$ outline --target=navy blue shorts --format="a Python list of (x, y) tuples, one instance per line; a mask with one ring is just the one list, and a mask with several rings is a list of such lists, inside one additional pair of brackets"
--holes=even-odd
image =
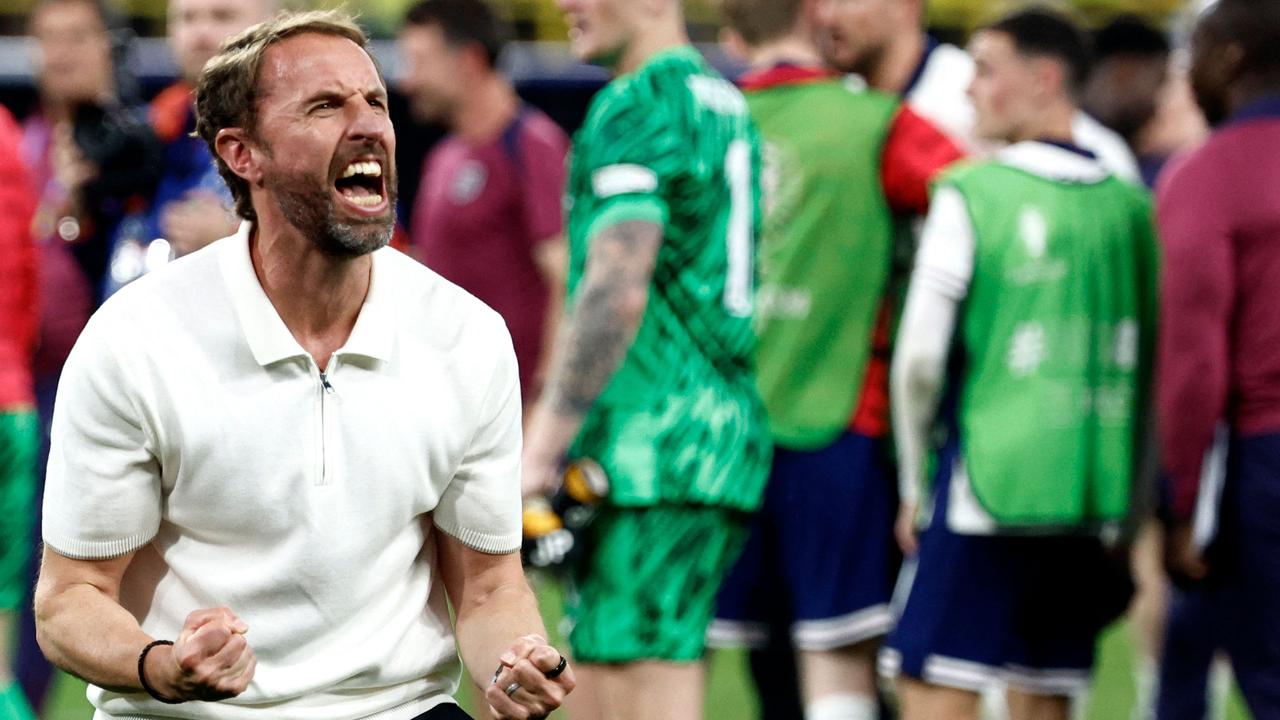
[(1215, 624), (1213, 636), (1230, 657), (1233, 673), (1254, 716), (1258, 718), (1280, 718), (1280, 433), (1232, 439), (1229, 452), (1227, 477), (1221, 501), (1218, 536), (1207, 552), (1211, 574), (1200, 590), (1206, 607), (1201, 614)]
[(708, 632), (708, 644), (713, 647), (742, 646), (764, 646), (771, 618), (791, 627), (792, 641), (798, 649), (819, 651), (843, 647), (885, 635), (892, 623), (890, 600), (900, 560), (892, 530), (898, 504), (895, 482), (886, 469), (884, 441), (847, 432), (827, 447), (812, 452), (777, 448), (761, 511), (756, 515), (745, 549), (720, 590), (716, 619)]
[[(1087, 688), (1099, 631), (1125, 612), (1133, 587), (1125, 558), (1107, 552), (1098, 538), (1086, 537), (975, 536), (954, 534), (945, 524), (950, 471), (939, 473), (933, 520), (921, 536), (918, 554), (903, 570), (902, 588), (906, 599), (898, 622), (878, 660), (882, 674), (903, 675), (935, 685), (977, 691), (1002, 680), (1020, 691), (1047, 696), (1070, 696)], [(943, 457), (938, 466), (950, 469), (950, 459)]]

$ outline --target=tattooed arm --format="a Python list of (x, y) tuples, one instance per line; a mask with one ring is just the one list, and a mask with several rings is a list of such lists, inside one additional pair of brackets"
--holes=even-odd
[(543, 492), (551, 488), (557, 467), (580, 429), (583, 418), (621, 364), (638, 331), (645, 310), (657, 253), (662, 241), (662, 226), (646, 221), (628, 221), (609, 226), (593, 237), (575, 307), (562, 327), (551, 357), (547, 385), (534, 411), (525, 443), (523, 491), (526, 496)]

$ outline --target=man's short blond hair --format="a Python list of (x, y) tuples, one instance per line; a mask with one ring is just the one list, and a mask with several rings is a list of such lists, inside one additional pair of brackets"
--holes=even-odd
[(748, 45), (755, 46), (785, 37), (795, 29), (799, 21), (803, 0), (719, 0), (720, 9), (728, 25), (741, 36)]
[(256, 132), (259, 95), (259, 75), (264, 57), (270, 47), (290, 37), (305, 34), (319, 34), (349, 39), (367, 52), (368, 38), (351, 17), (340, 11), (283, 12), (272, 19), (255, 25), (226, 41), (217, 54), (205, 66), (196, 86), (196, 133), (206, 142), (222, 176), (234, 196), (236, 213), (244, 219), (256, 220), (256, 214), (251, 201), (248, 182), (236, 175), (218, 155), (215, 143), (219, 131), (226, 128), (243, 128), (252, 138)]

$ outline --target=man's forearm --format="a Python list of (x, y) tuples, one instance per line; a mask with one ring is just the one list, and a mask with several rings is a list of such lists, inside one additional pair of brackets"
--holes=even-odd
[(48, 659), (58, 667), (86, 681), (105, 688), (125, 692), (137, 692), (141, 690), (137, 674), (137, 659), (140, 651), (152, 638), (142, 631), (136, 619), (114, 599), (97, 587), (87, 583), (56, 586), (46, 582), (43, 574), (35, 595), (35, 614), (38, 643)]
[(475, 683), (482, 688), (490, 684), (502, 658), (516, 638), (533, 634), (545, 637), (547, 633), (540, 614), (535, 595), (521, 576), (501, 585), (467, 608), (459, 610), (456, 620), (455, 630), (461, 657)]
[(547, 307), (542, 328), (542, 346), (534, 376), (536, 382), (535, 393), (540, 393), (545, 386), (551, 369), (553, 353), (560, 333), (564, 315), (564, 300), (565, 290), (563, 277), (546, 277), (549, 288)]
[(595, 238), (573, 314), (562, 326), (560, 339), (554, 352), (547, 386), (534, 418), (535, 436), (529, 440), (541, 450), (554, 454), (564, 451), (577, 433), (584, 417), (621, 364), (637, 333), (644, 315), (656, 254), (661, 241), (661, 227), (651, 222), (622, 222), (601, 231)]
[(926, 280), (917, 279), (909, 292), (899, 332), (898, 342), (891, 368), (891, 403), (899, 463), (900, 494), (904, 502), (917, 504), (920, 491), (926, 486), (925, 469), (930, 435), (944, 382), (946, 360), (955, 323), (956, 303), (944, 293), (932, 288)]

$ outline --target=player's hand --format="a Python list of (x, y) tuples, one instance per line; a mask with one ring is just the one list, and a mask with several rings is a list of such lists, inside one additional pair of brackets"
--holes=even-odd
[(149, 682), (160, 695), (169, 699), (215, 701), (238, 696), (247, 688), (255, 673), (256, 659), (245, 638), (248, 626), (227, 608), (197, 610), (189, 615), (172, 648), (158, 647), (148, 654), (145, 671)]
[(554, 460), (548, 460), (527, 448), (523, 455), (522, 460), (521, 492), (523, 498), (550, 495), (556, 488), (557, 483), (561, 480), (561, 475), (558, 462)]
[(212, 242), (235, 232), (237, 225), (235, 217), (224, 207), (220, 198), (210, 192), (196, 191), (179, 200), (167, 204), (161, 213), (160, 222), (161, 230), (178, 257), (198, 250)]
[(54, 129), (51, 141), (50, 162), (55, 179), (69, 194), (78, 193), (82, 187), (97, 177), (99, 170), (95, 164), (86, 159), (74, 139), (72, 126), (68, 123), (59, 123)]
[(499, 671), (485, 693), (491, 714), (497, 720), (539, 720), (560, 706), (576, 684), (573, 671), (561, 653), (536, 634), (518, 639), (500, 659)]
[(912, 556), (918, 551), (918, 542), (915, 523), (916, 511), (916, 506), (914, 502), (903, 501), (900, 506), (894, 529), (895, 537), (904, 556)]
[(1171, 522), (1165, 526), (1164, 547), (1164, 555), (1165, 567), (1171, 580), (1176, 586), (1184, 588), (1202, 582), (1208, 575), (1209, 567), (1200, 551), (1195, 546), (1192, 524), (1186, 521)]

